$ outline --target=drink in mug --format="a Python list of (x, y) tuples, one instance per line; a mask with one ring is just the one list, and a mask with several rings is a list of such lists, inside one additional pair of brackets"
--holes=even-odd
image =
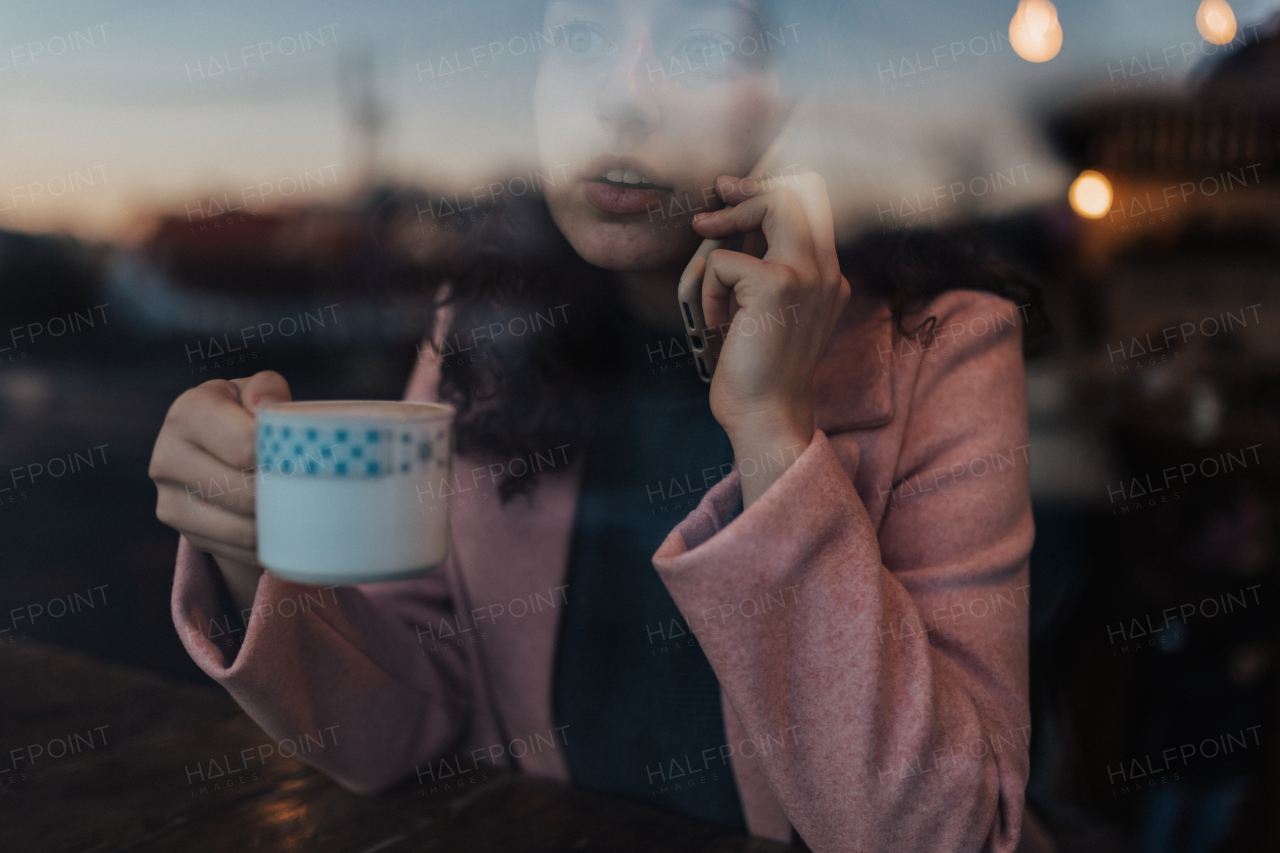
[(259, 561), (281, 578), (307, 584), (344, 584), (403, 579), (423, 575), (444, 560), (448, 550), (448, 506), (430, 485), (448, 476), (453, 408), (444, 404), (385, 401), (315, 401), (268, 404), (257, 409), (257, 528)]

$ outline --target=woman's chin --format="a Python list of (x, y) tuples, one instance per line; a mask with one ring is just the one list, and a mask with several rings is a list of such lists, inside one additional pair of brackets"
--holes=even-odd
[(615, 272), (638, 272), (662, 269), (687, 261), (701, 239), (686, 226), (684, 235), (669, 232), (655, 234), (649, 229), (636, 229), (612, 227), (584, 235), (570, 236), (570, 242), (581, 257), (592, 265)]

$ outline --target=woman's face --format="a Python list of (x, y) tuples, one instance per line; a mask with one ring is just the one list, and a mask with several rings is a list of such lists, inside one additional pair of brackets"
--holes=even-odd
[(684, 263), (701, 241), (688, 224), (693, 213), (723, 206), (714, 193), (714, 179), (721, 174), (744, 175), (753, 167), (777, 131), (785, 109), (754, 3), (735, 0), (550, 0), (543, 28), (556, 42), (543, 52), (534, 95), (535, 123), (546, 196), (553, 219), (577, 252), (588, 262), (615, 271), (651, 270)]

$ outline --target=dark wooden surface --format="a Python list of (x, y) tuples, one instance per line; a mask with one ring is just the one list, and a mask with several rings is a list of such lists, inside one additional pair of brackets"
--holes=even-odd
[[(187, 770), (274, 742), (221, 690), (166, 681), (145, 672), (95, 660), (34, 640), (0, 643), (0, 771), (0, 851), (143, 851), (153, 853), (244, 850), (373, 853), (412, 851), (559, 851), (769, 853), (791, 849), (771, 842), (730, 835), (714, 827), (646, 807), (520, 775), (490, 770), (468, 777), (459, 787), (433, 793), (412, 779), (376, 796), (354, 795), (295, 758), (272, 756), (220, 781), (191, 778)], [(73, 733), (79, 733), (79, 753), (50, 758)], [(28, 745), (48, 747), (44, 756)]]

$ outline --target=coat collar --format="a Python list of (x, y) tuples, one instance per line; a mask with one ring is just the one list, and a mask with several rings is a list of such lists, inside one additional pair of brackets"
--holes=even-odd
[(893, 322), (889, 305), (855, 282), (852, 295), (832, 334), (814, 376), (815, 426), (830, 435), (853, 430), (882, 426), (892, 419), (894, 411), (891, 384), (891, 364), (893, 341)]

